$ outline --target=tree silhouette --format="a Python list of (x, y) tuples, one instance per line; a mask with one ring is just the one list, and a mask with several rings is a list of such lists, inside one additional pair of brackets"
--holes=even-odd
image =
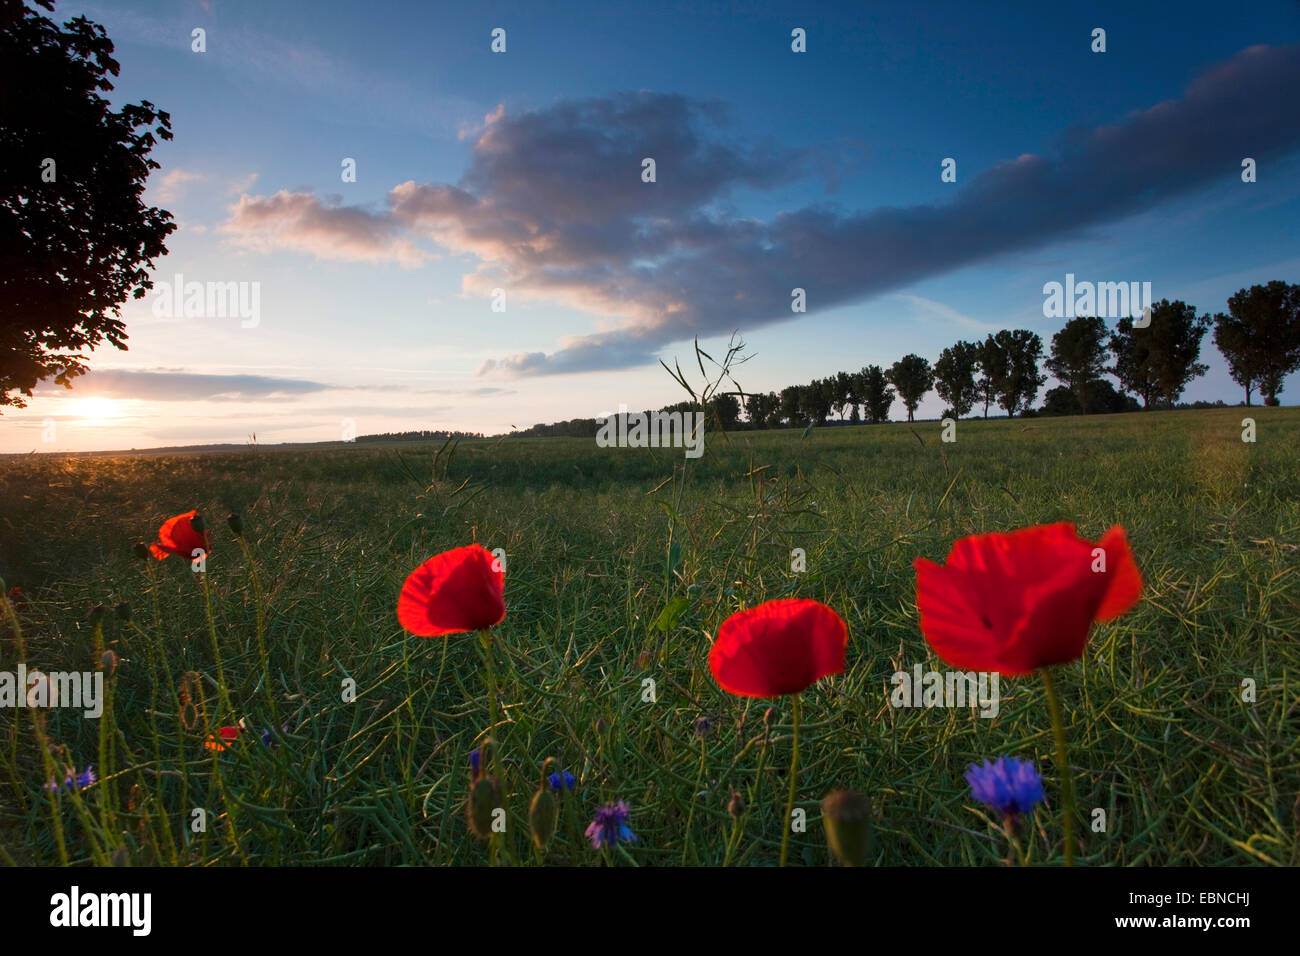
[(1277, 405), (1285, 376), (1300, 369), (1300, 285), (1290, 285), (1280, 280), (1240, 290), (1228, 300), (1229, 314), (1219, 313), (1214, 318), (1214, 342), (1227, 361), (1232, 378), (1246, 389), (1246, 406), (1250, 405), (1251, 389), (1257, 385), (1267, 405)]
[(1149, 327), (1135, 327), (1131, 318), (1121, 318), (1111, 339), (1111, 349), (1116, 359), (1115, 374), (1124, 388), (1142, 398), (1145, 408), (1157, 402), (1171, 408), (1191, 380), (1207, 371), (1207, 366), (1198, 362), (1200, 343), (1210, 324), (1208, 316), (1197, 316), (1195, 307), (1178, 300), (1171, 302), (1165, 299), (1151, 307)]
[(1038, 335), (1028, 330), (1000, 330), (985, 343), (984, 349), (992, 366), (992, 381), (999, 403), (1010, 417), (1029, 408), (1035, 399), (1038, 389), (1047, 378), (1039, 372), (1038, 364), (1042, 355), (1042, 341)]
[(998, 383), (1006, 377), (1008, 368), (1008, 359), (992, 334), (986, 337), (985, 341), (979, 344), (978, 363), (981, 374), (976, 383), (977, 400), (983, 402), (983, 418), (987, 419), (989, 406), (997, 401)]
[[(129, 297), (142, 298), (152, 285), (145, 270), (166, 251), (164, 240), (175, 228), (171, 214), (140, 201), (146, 178), (159, 164), (148, 156), (157, 139), (171, 139), (169, 116), (146, 101), (113, 110), (101, 93), (111, 92), (120, 65), (110, 57), (114, 48), (102, 27), (80, 16), (60, 26), (19, 0), (0, 0), (0, 405), (23, 406), (37, 384), (47, 377), (64, 386), (87, 371), (85, 353), (105, 341), (125, 351), (127, 335), (119, 311)], [(53, 0), (33, 0), (40, 8), (53, 12)]]
[(858, 375), (858, 393), (861, 397), (867, 419), (871, 423), (876, 424), (888, 421), (889, 411), (895, 397), (893, 390), (889, 387), (886, 375), (883, 369), (877, 365), (871, 365), (863, 368)]
[(939, 396), (949, 404), (958, 418), (968, 415), (978, 396), (978, 389), (974, 377), (975, 370), (979, 363), (981, 347), (974, 343), (960, 341), (942, 351), (934, 366), (935, 389)]
[(1072, 319), (1052, 337), (1051, 354), (1046, 363), (1048, 370), (1073, 392), (1082, 413), (1089, 412), (1089, 386), (1108, 370), (1106, 364), (1108, 356), (1108, 328), (1102, 318), (1081, 316)]
[(909, 422), (913, 420), (915, 410), (923, 396), (933, 387), (935, 381), (929, 361), (915, 354), (908, 354), (895, 363), (886, 374), (887, 381), (893, 385), (907, 410)]

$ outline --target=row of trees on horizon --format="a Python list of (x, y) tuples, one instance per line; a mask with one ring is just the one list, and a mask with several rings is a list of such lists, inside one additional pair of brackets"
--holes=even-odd
[[(943, 417), (959, 418), (999, 408), (1008, 416), (1090, 414), (1175, 407), (1188, 384), (1209, 369), (1199, 361), (1202, 339), (1213, 328), (1213, 341), (1226, 360), (1232, 379), (1244, 388), (1247, 407), (1257, 390), (1267, 405), (1277, 405), (1285, 376), (1300, 369), (1300, 285), (1274, 281), (1241, 290), (1227, 300), (1228, 312), (1209, 316), (1180, 300), (1163, 300), (1151, 306), (1149, 326), (1137, 326), (1133, 318), (1120, 318), (1113, 330), (1099, 317), (1075, 317), (1053, 336), (1046, 357), (1041, 336), (1029, 330), (1001, 330), (977, 342), (960, 341), (942, 350), (934, 363), (916, 354), (905, 355), (888, 368), (874, 365), (770, 392), (718, 394), (708, 401), (711, 423), (723, 429), (797, 427), (824, 423), (832, 417), (854, 423), (887, 422), (895, 399), (902, 400), (910, 422), (923, 398), (933, 389), (947, 404)], [(520, 435), (593, 437), (600, 425), (597, 419), (576, 419), (532, 426)], [(1047, 377), (1042, 367), (1063, 384), (1046, 392), (1041, 409), (1032, 407)], [(659, 411), (698, 411), (696, 403), (680, 402)], [(1114, 376), (1118, 389), (1104, 375)]]

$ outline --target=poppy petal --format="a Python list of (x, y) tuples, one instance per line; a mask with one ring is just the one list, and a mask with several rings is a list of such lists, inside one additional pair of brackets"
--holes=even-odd
[(997, 669), (998, 642), (984, 612), (977, 606), (962, 574), (918, 557), (914, 564), (917, 573), (918, 591), (917, 601), (921, 619), (921, 629), (938, 656), (949, 665), (962, 670), (991, 671)]
[(150, 552), (160, 561), (171, 555), (191, 559), (197, 551), (209, 552), (210, 544), (206, 530), (201, 532), (194, 529), (192, 522), (198, 515), (197, 509), (169, 518), (159, 529), (159, 541), (150, 546)]
[(400, 593), (397, 608), (398, 620), (406, 630), (418, 636), (432, 637), (485, 629), (500, 623), (505, 618), (504, 589), (504, 574), (493, 555), (480, 545), (473, 544), (438, 554), (425, 562), (409, 575)]
[(720, 686), (729, 692), (744, 696), (765, 697), (799, 693), (821, 678), (844, 670), (848, 637), (846, 624), (834, 610), (819, 602), (806, 599), (780, 599), (734, 614), (721, 625), (709, 656), (710, 668)]
[[(917, 575), (917, 601), (922, 632), (937, 654), (953, 667), (1021, 674), (1081, 657), (1093, 622), (1109, 619), (1131, 608), (1140, 594), (1141, 580), (1122, 528), (1115, 526), (1097, 546), (1079, 536), (1073, 524), (1061, 522), (1013, 531), (969, 536), (954, 543), (944, 567), (919, 557), (914, 563)], [(1096, 570), (1095, 548), (1105, 550), (1106, 571)]]
[(1108, 621), (1131, 609), (1139, 599), (1143, 582), (1123, 528), (1117, 525), (1109, 530), (1098, 545), (1105, 550), (1109, 585), (1104, 598), (1096, 613), (1096, 621)]

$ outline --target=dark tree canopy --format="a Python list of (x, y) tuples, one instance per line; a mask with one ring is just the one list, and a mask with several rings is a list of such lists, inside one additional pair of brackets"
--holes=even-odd
[(774, 392), (746, 394), (745, 402), (746, 414), (752, 427), (758, 429), (777, 427), (780, 423), (780, 399)]
[(913, 420), (915, 410), (926, 393), (933, 387), (934, 378), (930, 363), (922, 357), (914, 354), (907, 354), (895, 363), (886, 374), (887, 381), (894, 386), (908, 413), (908, 422)]
[(1117, 391), (1111, 383), (1105, 379), (1096, 379), (1088, 383), (1085, 394), (1086, 402), (1081, 406), (1073, 390), (1066, 386), (1062, 386), (1052, 389), (1046, 393), (1041, 411), (1045, 415), (1101, 414), (1131, 411), (1137, 411), (1139, 407), (1136, 400)]
[(1229, 314), (1220, 313), (1215, 316), (1214, 342), (1226, 359), (1231, 377), (1246, 390), (1246, 403), (1249, 407), (1252, 390), (1257, 387), (1268, 405), (1277, 405), (1285, 376), (1300, 369), (1300, 286), (1273, 280), (1267, 284), (1240, 290), (1228, 300)]
[[(148, 156), (157, 139), (171, 139), (169, 116), (146, 101), (113, 111), (105, 97), (120, 69), (103, 28), (80, 16), (60, 26), (19, 0), (0, 0), (0, 405), (23, 406), (39, 381), (48, 377), (65, 386), (87, 370), (85, 353), (105, 341), (125, 350), (126, 330), (119, 311), (128, 298), (142, 298), (152, 285), (146, 270), (166, 251), (164, 240), (176, 228), (170, 213), (141, 202), (146, 179), (160, 165)], [(53, 0), (33, 0), (40, 8), (53, 12)]]
[(1146, 408), (1156, 404), (1171, 408), (1191, 380), (1207, 371), (1207, 366), (1198, 362), (1201, 341), (1209, 327), (1209, 316), (1198, 316), (1195, 307), (1178, 300), (1171, 302), (1165, 298), (1151, 308), (1150, 326), (1143, 328), (1134, 327), (1134, 319), (1121, 318), (1111, 339), (1111, 348), (1116, 360), (1114, 373), (1124, 389), (1140, 397)]
[(1038, 371), (1043, 349), (1041, 337), (1029, 330), (1007, 330), (1003, 329), (987, 339), (982, 349), (982, 359), (987, 359), (985, 374), (990, 379), (999, 403), (1010, 417), (1031, 408), (1039, 388), (1047, 378)]
[(979, 343), (978, 362), (981, 374), (976, 383), (977, 398), (983, 405), (983, 417), (987, 420), (989, 407), (996, 402), (998, 393), (998, 383), (1007, 375), (1007, 357), (999, 346), (993, 335), (989, 334), (983, 343)]
[(870, 365), (862, 369), (857, 375), (857, 393), (861, 399), (868, 423), (876, 424), (888, 421), (890, 408), (895, 398), (894, 391), (890, 388), (884, 371), (879, 365)]
[(981, 346), (975, 343), (960, 341), (942, 351), (934, 366), (935, 389), (939, 396), (948, 403), (958, 418), (969, 414), (977, 399), (979, 392), (974, 376), (975, 371), (979, 364)]
[(1088, 387), (1107, 371), (1108, 347), (1108, 328), (1102, 318), (1081, 316), (1072, 319), (1053, 336), (1050, 356), (1046, 362), (1047, 369), (1073, 393), (1082, 413), (1088, 413)]

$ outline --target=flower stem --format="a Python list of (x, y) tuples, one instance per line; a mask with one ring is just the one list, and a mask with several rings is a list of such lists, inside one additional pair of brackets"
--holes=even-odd
[(798, 765), (799, 747), (799, 730), (801, 711), (801, 698), (797, 694), (793, 696), (792, 713), (793, 738), (789, 782), (788, 799), (783, 824), (783, 832), (779, 865), (784, 868), (787, 864), (789, 839), (791, 830), (791, 819), (793, 812), (796, 793), (796, 777)]
[(1069, 767), (1067, 747), (1062, 716), (1059, 701), (1049, 668), (1041, 668), (1040, 672), (1043, 680), (1052, 721), (1055, 740), (1056, 758), (1062, 801), (1065, 866), (1073, 866), (1075, 853), (1074, 840), (1075, 797), (1073, 776)]
[(236, 537), (244, 556), (254, 594), (255, 622), (255, 632), (263, 673), (263, 684), (274, 729), (273, 734), (278, 736), (281, 731), (277, 710), (275, 693), (273, 688), (264, 636), (265, 630), (263, 611), (263, 593), (251, 550), (241, 534)]
[(700, 759), (694, 788), (690, 796), (690, 806), (686, 826), (683, 846), (682, 865), (687, 865), (688, 856), (690, 848), (691, 829), (696, 805), (699, 801), (700, 790), (705, 771), (707, 750), (705, 740), (701, 737), (701, 748)]

